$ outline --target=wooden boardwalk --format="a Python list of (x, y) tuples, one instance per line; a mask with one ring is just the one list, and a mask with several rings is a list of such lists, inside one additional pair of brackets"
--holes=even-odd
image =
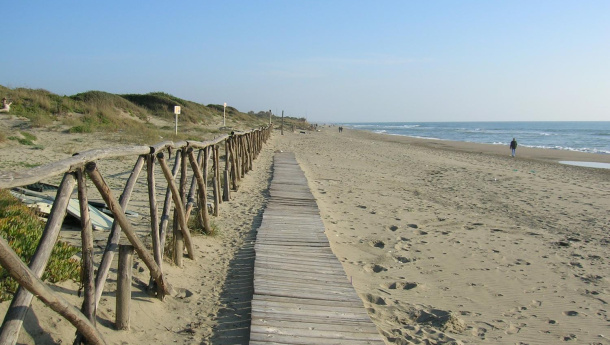
[(277, 153), (274, 158), (274, 173), (270, 188), (270, 199), (264, 214), (255, 245), (254, 294), (252, 304), (252, 316), (250, 338), (250, 345), (289, 344), (385, 344), (363, 307), (363, 303), (350, 283), (341, 265), (331, 250), (315, 199), (310, 191), (304, 174), (292, 153)]

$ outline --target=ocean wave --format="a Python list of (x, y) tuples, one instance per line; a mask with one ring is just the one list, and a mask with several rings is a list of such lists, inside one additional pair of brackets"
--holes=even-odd
[(533, 148), (549, 149), (558, 150), (563, 150), (575, 152), (593, 153), (600, 154), (610, 154), (610, 150), (599, 149), (595, 148), (576, 148), (567, 146), (551, 145), (552, 146), (546, 145), (521, 145), (521, 146)]

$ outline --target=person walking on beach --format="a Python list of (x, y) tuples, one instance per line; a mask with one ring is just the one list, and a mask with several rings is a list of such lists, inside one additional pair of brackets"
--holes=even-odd
[(510, 143), (511, 154), (513, 158), (514, 157), (515, 157), (517, 145), (517, 142), (515, 138), (514, 137)]

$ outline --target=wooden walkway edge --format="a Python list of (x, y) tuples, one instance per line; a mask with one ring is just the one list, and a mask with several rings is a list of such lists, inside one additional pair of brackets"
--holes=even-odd
[(257, 235), (255, 247), (254, 290), (250, 339), (250, 345), (289, 344), (374, 344), (383, 345), (384, 341), (364, 308), (361, 300), (350, 283), (340, 263), (331, 250), (315, 199), (308, 186), (307, 181), (293, 153), (276, 153), (274, 157), (274, 173), (270, 188), (270, 200), (263, 214), (263, 219)]

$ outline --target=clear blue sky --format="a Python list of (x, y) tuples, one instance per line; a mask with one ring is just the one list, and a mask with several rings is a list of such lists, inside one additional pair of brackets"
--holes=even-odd
[(314, 122), (404, 121), (610, 120), (610, 1), (517, 0), (445, 1), (306, 1), (284, 0), (240, 1), (6, 1), (2, 6), (0, 69), (0, 86), (42, 88), (61, 95), (71, 95), (92, 89), (116, 93), (143, 93), (161, 91), (204, 104), (225, 102), (244, 112), (266, 110), (293, 116), (303, 116)]

